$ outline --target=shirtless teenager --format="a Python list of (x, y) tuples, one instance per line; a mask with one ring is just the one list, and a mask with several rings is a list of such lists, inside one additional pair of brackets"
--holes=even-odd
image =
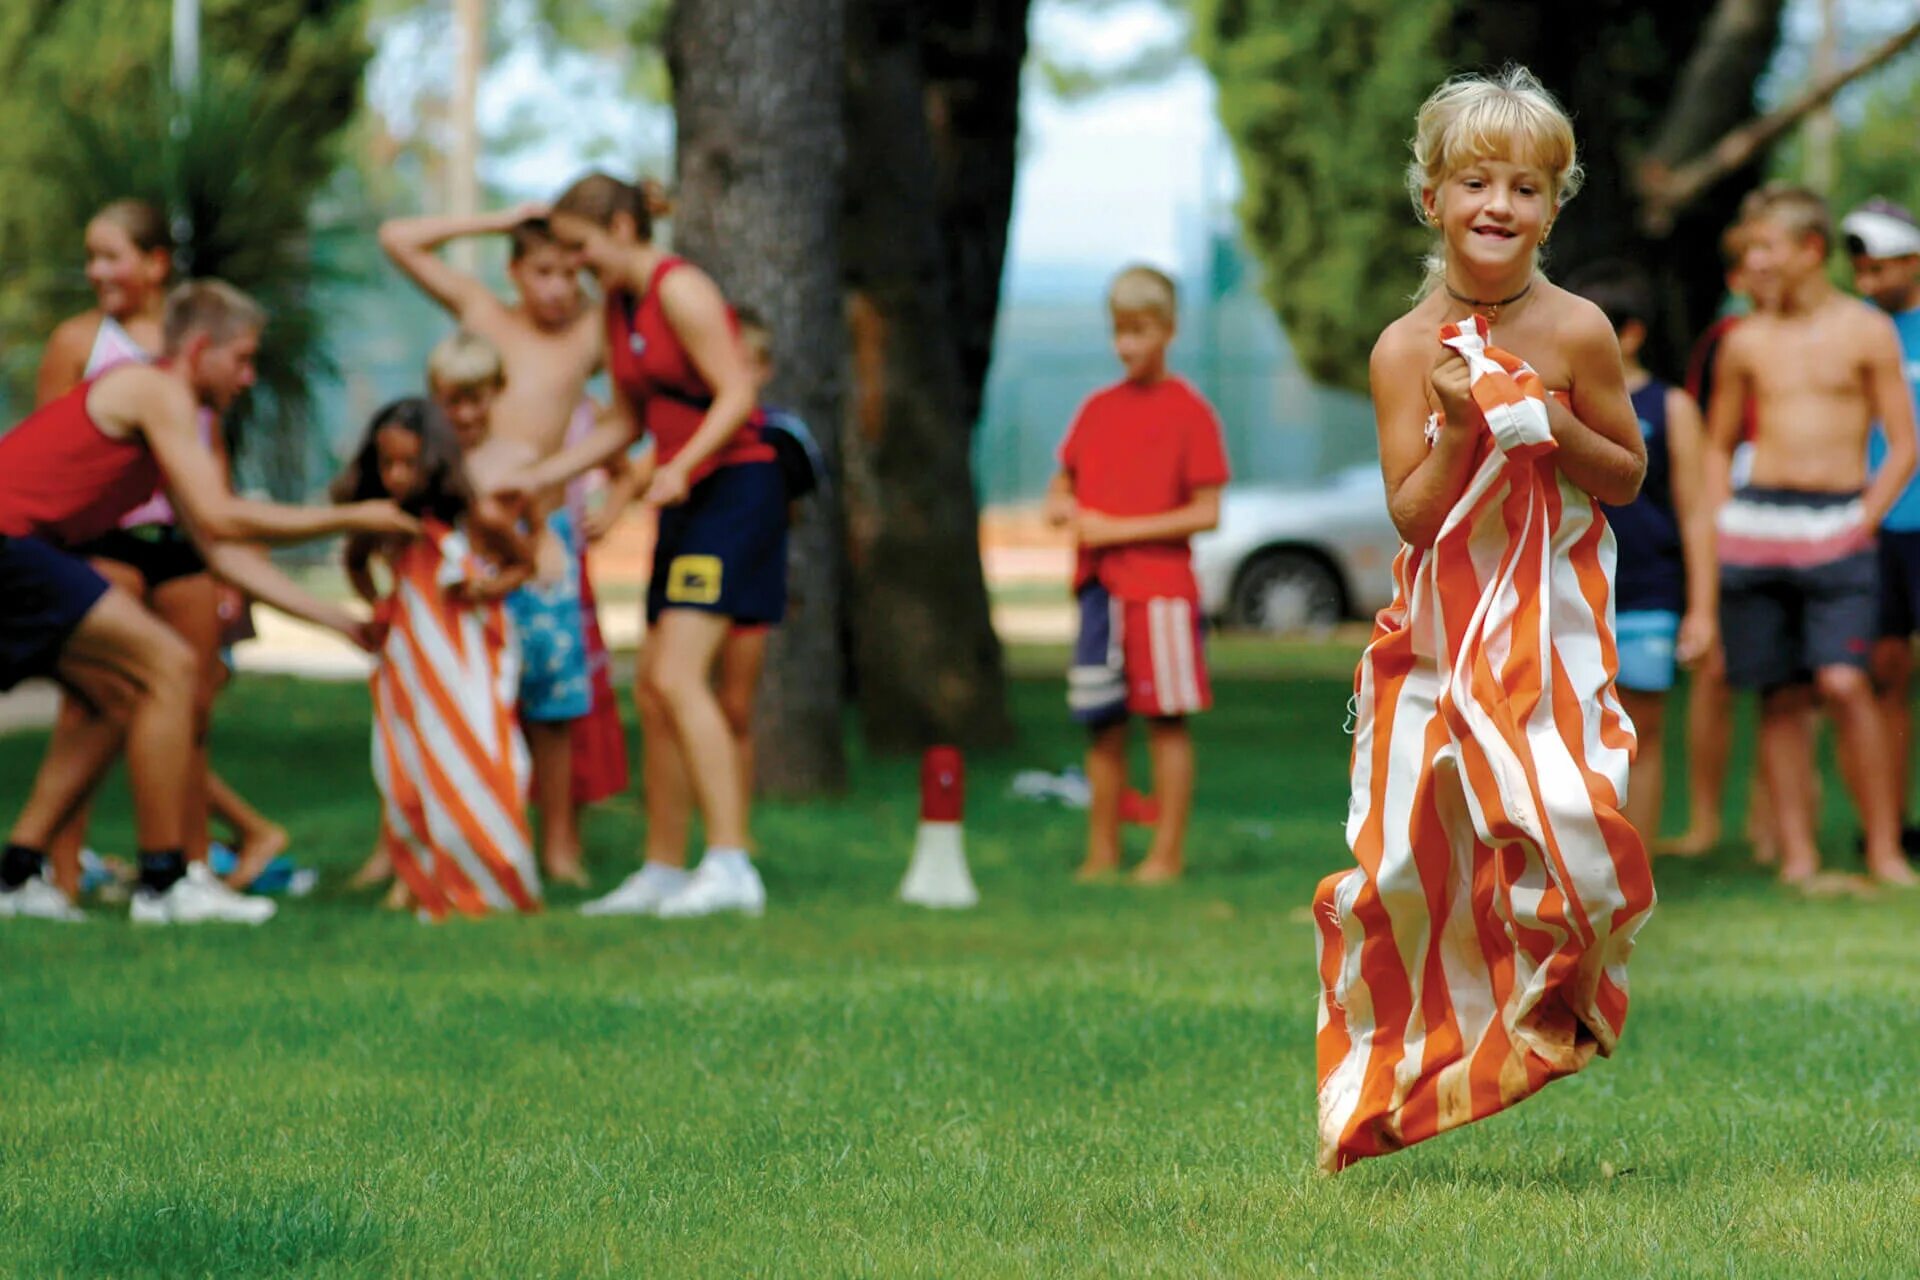
[[(1721, 611), (1728, 683), (1762, 693), (1761, 777), (1772, 799), (1784, 881), (1809, 888), (1820, 883), (1813, 800), (1814, 763), (1803, 715), (1817, 695), (1836, 723), (1847, 782), (1866, 834), (1866, 870), (1882, 883), (1905, 885), (1920, 881), (1902, 857), (1886, 740), (1867, 669), (1878, 620), (1877, 531), (1916, 467), (1915, 423), (1895, 329), (1885, 314), (1834, 289), (1824, 271), (1835, 238), (1827, 209), (1817, 194), (1785, 185), (1767, 188), (1749, 203), (1744, 275), (1761, 309), (1724, 338), (1708, 414), (1710, 492), (1733, 492), (1717, 518), (1721, 566)], [(1731, 463), (1748, 401), (1753, 405), (1754, 448), (1750, 480), (1732, 491)], [(1886, 462), (1869, 482), (1866, 459), (1870, 426), (1878, 419), (1888, 440)]]
[[(489, 452), (513, 459), (504, 470), (518, 470), (521, 458), (537, 462), (559, 451), (588, 380), (602, 363), (602, 332), (598, 314), (585, 306), (574, 260), (553, 239), (538, 207), (529, 206), (474, 218), (426, 217), (388, 221), (380, 228), (380, 243), (391, 259), (467, 330), (488, 340), (500, 352), (505, 376), (488, 413)], [(555, 493), (537, 501), (546, 526), (536, 547), (539, 576), (507, 602), (522, 640), (521, 718), (533, 761), (533, 801), (539, 810), (543, 868), (550, 881), (584, 886), (579, 830), (571, 798), (571, 724), (592, 710), (581, 599), (575, 574), (580, 537)], [(458, 237), (504, 234), (512, 241), (508, 269), (517, 299), (510, 303), (438, 256), (437, 247)], [(496, 471), (489, 458), (470, 459), (472, 480), (484, 493)]]

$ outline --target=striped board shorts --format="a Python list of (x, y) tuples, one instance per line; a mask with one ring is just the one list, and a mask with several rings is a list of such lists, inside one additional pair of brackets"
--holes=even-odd
[(1843, 666), (1866, 668), (1879, 627), (1879, 560), (1858, 494), (1749, 487), (1737, 492), (1718, 515), (1718, 540), (1721, 569), (1721, 623), (1730, 685), (1765, 690), (1809, 682), (1818, 669)]
[(1068, 702), (1075, 721), (1095, 727), (1117, 722), (1131, 713), (1158, 718), (1180, 717), (1209, 709), (1212, 694), (1204, 654), (1201, 619), (1194, 602), (1177, 596), (1122, 601), (1096, 582), (1079, 590), (1080, 625), (1068, 681)]

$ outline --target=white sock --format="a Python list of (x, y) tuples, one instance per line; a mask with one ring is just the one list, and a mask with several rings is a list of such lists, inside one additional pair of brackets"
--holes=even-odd
[(754, 874), (751, 863), (745, 849), (714, 847), (706, 850), (702, 866), (712, 864), (718, 870), (737, 876)]
[(684, 868), (648, 859), (643, 864), (641, 875), (643, 882), (658, 884), (664, 889), (673, 890), (681, 886), (688, 877), (688, 873)]

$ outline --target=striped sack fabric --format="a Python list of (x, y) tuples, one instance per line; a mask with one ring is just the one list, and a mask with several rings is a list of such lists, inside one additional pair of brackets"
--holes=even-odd
[(389, 628), (372, 682), (374, 710), (373, 769), (383, 804), (383, 839), (398, 874), (428, 917), (442, 919), (451, 911), (479, 917), (495, 910), (537, 911), (541, 895), (525, 808), (531, 765), (514, 711), (518, 672), (517, 648), (502, 604), (456, 605), (447, 598), (449, 587), (483, 571), (463, 534), (429, 520), (424, 535), (410, 543), (394, 562), (395, 591), (381, 608)]
[(1348, 841), (1359, 867), (1324, 879), (1315, 894), (1320, 997), (1317, 1039), (1320, 1165), (1329, 1171), (1407, 1146), (1503, 1109), (1614, 1048), (1627, 1013), (1626, 959), (1655, 899), (1644, 843), (1620, 812), (1635, 737), (1614, 689), (1618, 658), (1612, 632), (1613, 537), (1595, 501), (1559, 475), (1541, 380), (1523, 361), (1492, 347), (1479, 317), (1445, 327), (1440, 339), (1468, 359), (1474, 398), (1487, 423), (1469, 483), (1428, 551), (1404, 546), (1395, 563), (1396, 601), (1380, 615), (1357, 672)]

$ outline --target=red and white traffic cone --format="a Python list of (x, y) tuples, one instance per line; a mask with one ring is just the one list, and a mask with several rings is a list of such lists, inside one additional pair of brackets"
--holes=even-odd
[(960, 751), (952, 746), (931, 747), (922, 759), (921, 815), (910, 865), (898, 895), (903, 901), (933, 908), (964, 908), (976, 905), (979, 898), (965, 859), (961, 820), (964, 795), (964, 765)]

